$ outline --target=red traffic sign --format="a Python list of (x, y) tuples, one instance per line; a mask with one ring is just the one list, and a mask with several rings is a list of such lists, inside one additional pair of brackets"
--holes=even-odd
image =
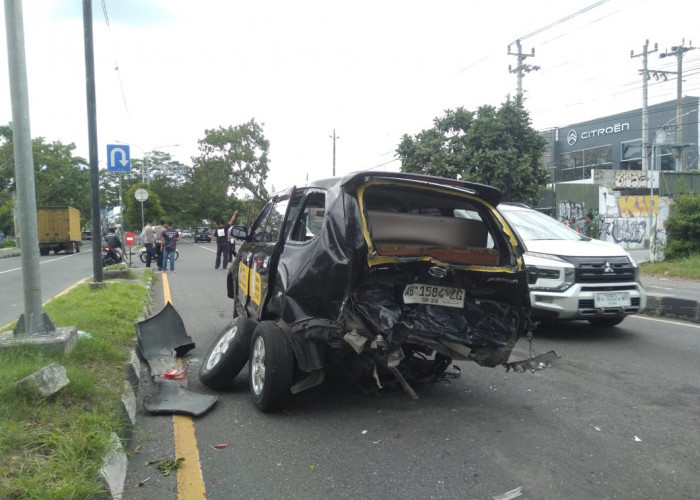
[(133, 246), (135, 241), (135, 238), (134, 233), (130, 232), (127, 232), (125, 235), (125, 242), (127, 246)]

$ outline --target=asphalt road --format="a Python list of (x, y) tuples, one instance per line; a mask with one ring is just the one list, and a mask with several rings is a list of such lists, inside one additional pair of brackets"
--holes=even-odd
[[(461, 378), (416, 388), (421, 399), (413, 401), (400, 391), (374, 395), (354, 394), (322, 387), (297, 395), (282, 414), (264, 414), (256, 410), (248, 396), (246, 370), (239, 375), (233, 391), (219, 394), (219, 401), (209, 413), (191, 420), (195, 441), (195, 454), (176, 453), (175, 416), (147, 414), (139, 402), (153, 392), (146, 376), (139, 394), (137, 447), (131, 459), (124, 499), (180, 499), (188, 488), (177, 475), (163, 476), (151, 461), (185, 456), (186, 467), (202, 468), (199, 479), (208, 499), (254, 498), (267, 499), (389, 498), (490, 499), (519, 488), (523, 499), (696, 499), (700, 481), (697, 471), (700, 455), (700, 324), (641, 316), (628, 318), (616, 328), (594, 329), (585, 322), (537, 331), (534, 348), (538, 354), (554, 348), (561, 358), (553, 368), (532, 374), (515, 374), (460, 361)], [(175, 272), (155, 285), (154, 314), (164, 305), (163, 283), (166, 279), (172, 300), (196, 346), (185, 358), (191, 391), (216, 395), (197, 380), (200, 359), (231, 316), (231, 301), (225, 295), (225, 273), (213, 269), (214, 244), (181, 245)], [(527, 343), (523, 342), (516, 347), (517, 358), (527, 357)]]

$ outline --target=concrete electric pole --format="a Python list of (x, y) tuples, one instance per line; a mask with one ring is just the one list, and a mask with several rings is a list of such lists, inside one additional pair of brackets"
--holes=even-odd
[(529, 55), (522, 52), (522, 48), (519, 38), (516, 42), (517, 52), (511, 52), (511, 45), (508, 46), (508, 55), (513, 55), (517, 57), (518, 64), (514, 69), (509, 65), (509, 72), (517, 74), (517, 96), (522, 97), (523, 94), (522, 81), (524, 74), (533, 71), (539, 70), (540, 66), (534, 66), (524, 63), (527, 57), (534, 57), (535, 53), (534, 47)]
[(653, 51), (648, 51), (649, 40), (647, 39), (644, 45), (642, 54), (635, 55), (633, 50), (631, 51), (630, 56), (632, 58), (641, 56), (643, 63), (643, 69), (639, 71), (642, 76), (643, 94), (642, 119), (642, 171), (649, 171), (649, 156), (650, 154), (648, 142), (648, 81), (650, 77), (647, 64), (648, 60), (648, 54), (658, 51), (658, 46), (656, 43)]
[[(695, 49), (695, 47), (686, 47), (684, 39), (680, 45), (671, 47), (671, 52), (667, 51), (658, 55), (661, 59), (669, 56), (673, 56), (677, 57), (677, 91), (676, 130), (676, 140), (675, 157), (676, 161), (675, 170), (677, 171), (685, 169), (681, 162), (682, 154), (682, 131), (683, 127), (682, 116), (682, 90), (683, 70), (682, 63), (684, 54), (689, 51)], [(692, 44), (691, 40), (688, 44)]]
[(333, 168), (332, 172), (334, 178), (336, 174), (336, 140), (340, 138), (339, 136), (336, 136), (336, 132), (334, 128), (333, 131), (333, 135), (328, 137), (333, 138), (333, 153), (332, 162)]
[(22, 6), (20, 0), (5, 0), (5, 14), (12, 117), (12, 128), (17, 198), (17, 215), (19, 219), (22, 271), (24, 290), (24, 314), (20, 316), (14, 332), (15, 335), (32, 335), (45, 334), (55, 329), (49, 318), (42, 310), (41, 285), (39, 266), (39, 246), (34, 169), (30, 125), (28, 86), (25, 52)]

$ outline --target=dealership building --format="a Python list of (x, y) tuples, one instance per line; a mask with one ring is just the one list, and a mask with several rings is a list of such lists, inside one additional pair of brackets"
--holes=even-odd
[(698, 122), (700, 101), (698, 97), (684, 97), (681, 102), (680, 121), (678, 117), (678, 104), (676, 100), (648, 106), (648, 127), (646, 152), (642, 150), (643, 120), (641, 108), (584, 122), (559, 127), (541, 132), (548, 144), (544, 160), (545, 165), (552, 173), (554, 183), (591, 179), (593, 170), (643, 170), (642, 156), (646, 153), (648, 160), (648, 170), (682, 172), (699, 169), (698, 158), (699, 131)]

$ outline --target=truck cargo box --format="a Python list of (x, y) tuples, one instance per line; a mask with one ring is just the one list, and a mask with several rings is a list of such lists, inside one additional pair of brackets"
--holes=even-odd
[(46, 255), (52, 250), (56, 253), (64, 249), (67, 253), (80, 252), (81, 240), (80, 211), (72, 207), (65, 206), (61, 207), (37, 207), (38, 227), (38, 236), (41, 255)]

